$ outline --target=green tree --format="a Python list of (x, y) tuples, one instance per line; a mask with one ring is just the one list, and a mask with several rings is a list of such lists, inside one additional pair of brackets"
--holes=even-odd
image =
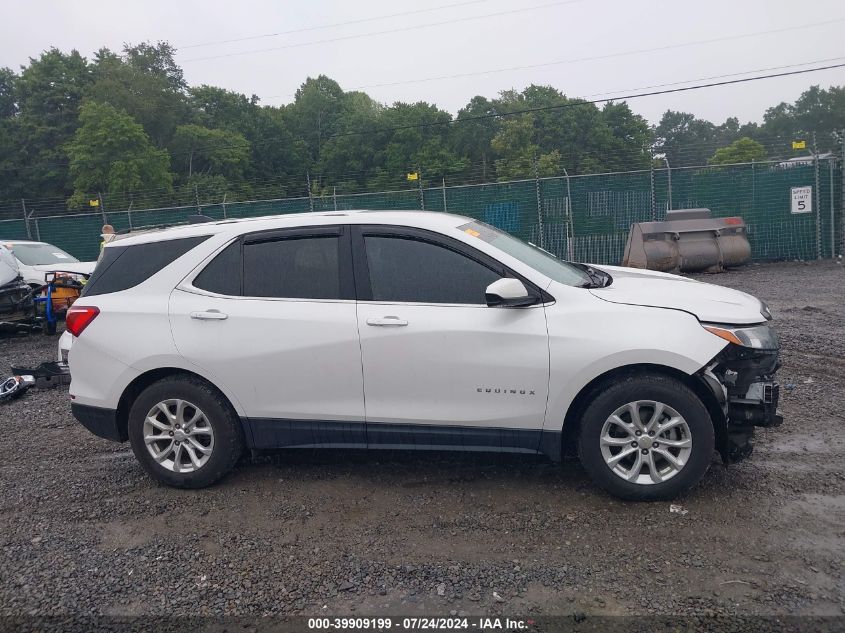
[(222, 176), (229, 181), (242, 180), (249, 161), (250, 151), (249, 143), (241, 133), (220, 129), (212, 129), (193, 124), (178, 126), (170, 144), (174, 164), (178, 165), (177, 172), (188, 180), (195, 174), (209, 174)]
[(468, 161), (453, 152), (449, 137), (451, 115), (431, 104), (420, 102), (411, 104), (398, 102), (383, 110), (377, 120), (377, 128), (373, 135), (375, 175), (368, 180), (369, 187), (375, 189), (407, 184), (406, 173), (421, 169), (422, 185), (439, 184), (442, 178), (459, 173), (466, 168)]
[(710, 165), (721, 165), (737, 163), (746, 163), (754, 161), (763, 161), (767, 159), (767, 153), (765, 147), (760, 143), (748, 137), (743, 137), (733, 142), (729, 145), (718, 149), (708, 161)]
[(716, 126), (711, 122), (697, 118), (690, 113), (667, 110), (654, 130), (654, 148), (656, 153), (664, 154), (672, 167), (693, 166), (704, 165), (712, 153), (715, 141), (718, 137)]
[(145, 131), (158, 146), (166, 146), (178, 125), (189, 118), (189, 110), (185, 93), (186, 87), (182, 73), (174, 59), (175, 49), (167, 43), (149, 44), (145, 43), (135, 46), (126, 45), (120, 55), (105, 48), (98, 51), (92, 66), (93, 84), (87, 92), (87, 96), (100, 103), (108, 103), (129, 114), (142, 125)]
[(202, 85), (188, 89), (188, 101), (191, 111), (191, 122), (206, 128), (218, 129), (239, 134), (250, 144), (250, 154), (243, 171), (243, 178), (251, 183), (242, 185), (239, 195), (248, 196), (276, 197), (292, 192), (287, 186), (269, 183), (262, 189), (251, 181), (280, 181), (287, 183), (303, 178), (305, 158), (305, 142), (294, 138), (289, 120), (283, 108), (261, 106), (256, 95), (249, 96), (212, 86)]
[(803, 92), (793, 104), (783, 102), (767, 110), (764, 116), (763, 131), (768, 135), (778, 138), (780, 144), (787, 147), (791, 140), (800, 139), (810, 140), (814, 132), (818, 146), (821, 151), (835, 150), (837, 143), (832, 133), (845, 129), (845, 87), (834, 86), (826, 90), (816, 85)]
[(497, 176), (500, 181), (531, 177), (537, 174), (541, 176), (551, 176), (559, 173), (561, 156), (558, 150), (542, 153), (539, 146), (533, 142), (535, 131), (533, 115), (528, 114), (511, 117), (507, 117), (490, 143), (497, 158), (495, 162)]
[(479, 168), (479, 173), (467, 173), (463, 175), (466, 181), (476, 176), (482, 181), (488, 181), (493, 175), (493, 152), (491, 143), (500, 126), (498, 119), (494, 116), (497, 112), (496, 103), (482, 96), (474, 96), (468, 104), (458, 111), (456, 122), (451, 131), (451, 136), (454, 150), (457, 155), (464, 157), (469, 161), (469, 169)]
[(0, 70), (0, 119), (14, 116), (18, 110), (16, 101), (17, 97), (15, 88), (18, 77), (10, 68), (2, 67)]
[(601, 110), (602, 127), (596, 132), (596, 136), (603, 148), (602, 169), (609, 171), (617, 171), (647, 168), (651, 158), (649, 148), (651, 141), (651, 130), (646, 120), (641, 116), (633, 113), (627, 103), (607, 102)]
[(74, 207), (83, 204), (90, 194), (95, 192), (122, 193), (149, 188), (170, 189), (172, 182), (172, 175), (169, 170), (170, 159), (167, 151), (155, 148), (141, 125), (125, 112), (119, 110), (111, 105), (87, 101), (81, 106), (79, 115), (80, 127), (65, 148), (70, 164), (70, 170), (74, 191), (69, 204)]
[(16, 183), (8, 183), (17, 195), (40, 198), (66, 195), (67, 165), (63, 147), (72, 137), (78, 126), (78, 110), (83, 97), (91, 82), (91, 75), (87, 61), (75, 50), (66, 54), (52, 47), (28, 64), (13, 82), (13, 99), (18, 109), (13, 121), (6, 126), (12, 151), (11, 160), (20, 170)]

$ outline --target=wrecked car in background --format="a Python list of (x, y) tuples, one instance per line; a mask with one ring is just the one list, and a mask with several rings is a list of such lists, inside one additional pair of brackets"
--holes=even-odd
[(43, 286), (45, 282), (45, 274), (57, 271), (77, 277), (79, 281), (88, 276), (93, 272), (96, 262), (82, 262), (68, 253), (50, 243), (26, 240), (7, 240), (2, 243), (9, 249), (17, 261), (20, 273), (26, 283), (35, 288)]
[(30, 321), (34, 316), (35, 310), (30, 287), (21, 276), (17, 261), (12, 254), (4, 245), (0, 243), (0, 331), (7, 330), (16, 330), (22, 324)]

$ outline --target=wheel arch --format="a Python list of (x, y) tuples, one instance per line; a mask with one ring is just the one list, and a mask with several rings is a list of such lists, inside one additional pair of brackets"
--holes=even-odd
[[(126, 441), (128, 437), (128, 423), (129, 413), (133, 403), (144, 390), (154, 383), (165, 378), (177, 376), (191, 377), (200, 380), (219, 393), (237, 415), (237, 410), (233, 403), (226, 393), (205, 377), (195, 372), (177, 367), (161, 367), (146, 371), (133, 379), (124, 389), (119, 399), (116, 411), (116, 418), (121, 441)], [(247, 432), (246, 425), (242, 425), (245, 435)]]
[(722, 447), (727, 440), (727, 420), (717, 397), (702, 377), (697, 374), (691, 375), (672, 367), (657, 364), (642, 363), (622, 366), (607, 371), (595, 377), (580, 390), (572, 401), (565, 414), (561, 436), (561, 454), (570, 457), (575, 456), (583, 411), (604, 384), (629, 376), (645, 373), (663, 375), (676, 379), (691, 389), (698, 397), (707, 409), (714, 427), (717, 448)]

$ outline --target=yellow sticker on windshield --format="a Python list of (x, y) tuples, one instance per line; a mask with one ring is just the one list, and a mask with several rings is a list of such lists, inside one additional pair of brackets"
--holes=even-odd
[(466, 228), (464, 232), (474, 237), (479, 237), (480, 233), (470, 228)]

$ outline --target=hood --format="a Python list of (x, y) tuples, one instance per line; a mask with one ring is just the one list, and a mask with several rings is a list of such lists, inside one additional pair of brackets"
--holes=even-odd
[(89, 275), (92, 274), (97, 262), (70, 262), (66, 263), (45, 264), (32, 266), (31, 268), (40, 272), (46, 272), (59, 271), (73, 273), (85, 274)]
[(739, 291), (662, 272), (613, 266), (593, 266), (609, 273), (613, 278), (613, 282), (609, 287), (589, 290), (593, 295), (603, 300), (615, 303), (682, 310), (696, 316), (700, 321), (730, 324), (751, 324), (766, 321), (761, 313), (762, 305), (761, 301), (750, 295)]
[(0, 244), (0, 285), (7, 284), (20, 277), (20, 273), (17, 261), (11, 252)]

